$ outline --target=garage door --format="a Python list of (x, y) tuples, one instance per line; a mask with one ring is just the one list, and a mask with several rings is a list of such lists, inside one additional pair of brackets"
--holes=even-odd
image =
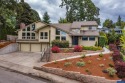
[(41, 45), (39, 44), (31, 44), (31, 52), (40, 52), (41, 50)]
[(21, 44), (21, 51), (28, 52), (30, 51), (30, 44)]

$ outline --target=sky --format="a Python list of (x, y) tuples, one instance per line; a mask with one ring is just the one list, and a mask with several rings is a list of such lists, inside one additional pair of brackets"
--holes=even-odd
[[(119, 15), (121, 16), (122, 20), (125, 20), (125, 0), (92, 0), (92, 1), (100, 10), (100, 16), (99, 16), (101, 21), (101, 25), (105, 20), (106, 19), (110, 19), (114, 21), (112, 22), (116, 22)], [(66, 12), (65, 8), (60, 8), (59, 5), (61, 4), (61, 0), (25, 0), (25, 2), (27, 2), (31, 7), (31, 8), (36, 10), (39, 14), (41, 19), (42, 19), (44, 12), (47, 11), (50, 17), (51, 23), (58, 23), (59, 18), (61, 17), (65, 17), (65, 12)]]

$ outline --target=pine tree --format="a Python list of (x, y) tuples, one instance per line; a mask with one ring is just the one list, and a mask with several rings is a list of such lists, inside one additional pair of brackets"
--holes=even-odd
[(122, 23), (120, 15), (119, 15), (116, 25), (121, 27), (121, 23)]
[(43, 22), (48, 23), (48, 25), (51, 21), (50, 22), (50, 17), (46, 11), (43, 16)]

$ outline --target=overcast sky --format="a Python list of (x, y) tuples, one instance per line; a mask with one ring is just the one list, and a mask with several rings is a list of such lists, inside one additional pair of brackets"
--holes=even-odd
[[(124, 19), (125, 15), (125, 0), (92, 0), (96, 6), (100, 8), (100, 16), (99, 16), (101, 20), (101, 22), (102, 24), (104, 20), (108, 18), (113, 20), (114, 22), (117, 21), (118, 16), (120, 15), (122, 18), (123, 21), (125, 18)], [(59, 5), (61, 4), (61, 0), (25, 0), (26, 2), (30, 4), (30, 6), (38, 12), (41, 18), (42, 19), (44, 12), (47, 11), (50, 16), (52, 24), (53, 23), (57, 23), (60, 17), (65, 17), (65, 8), (60, 8)]]

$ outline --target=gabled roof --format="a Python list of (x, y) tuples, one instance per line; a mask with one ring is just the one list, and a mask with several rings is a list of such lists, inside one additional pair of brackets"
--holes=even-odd
[(70, 32), (71, 23), (64, 23), (66, 24), (61, 23), (59, 24), (50, 24), (53, 26), (62, 30), (67, 31), (65, 32)]
[(95, 21), (83, 21), (79, 22), (73, 22), (71, 28), (81, 28), (81, 26), (98, 26), (97, 22)]

